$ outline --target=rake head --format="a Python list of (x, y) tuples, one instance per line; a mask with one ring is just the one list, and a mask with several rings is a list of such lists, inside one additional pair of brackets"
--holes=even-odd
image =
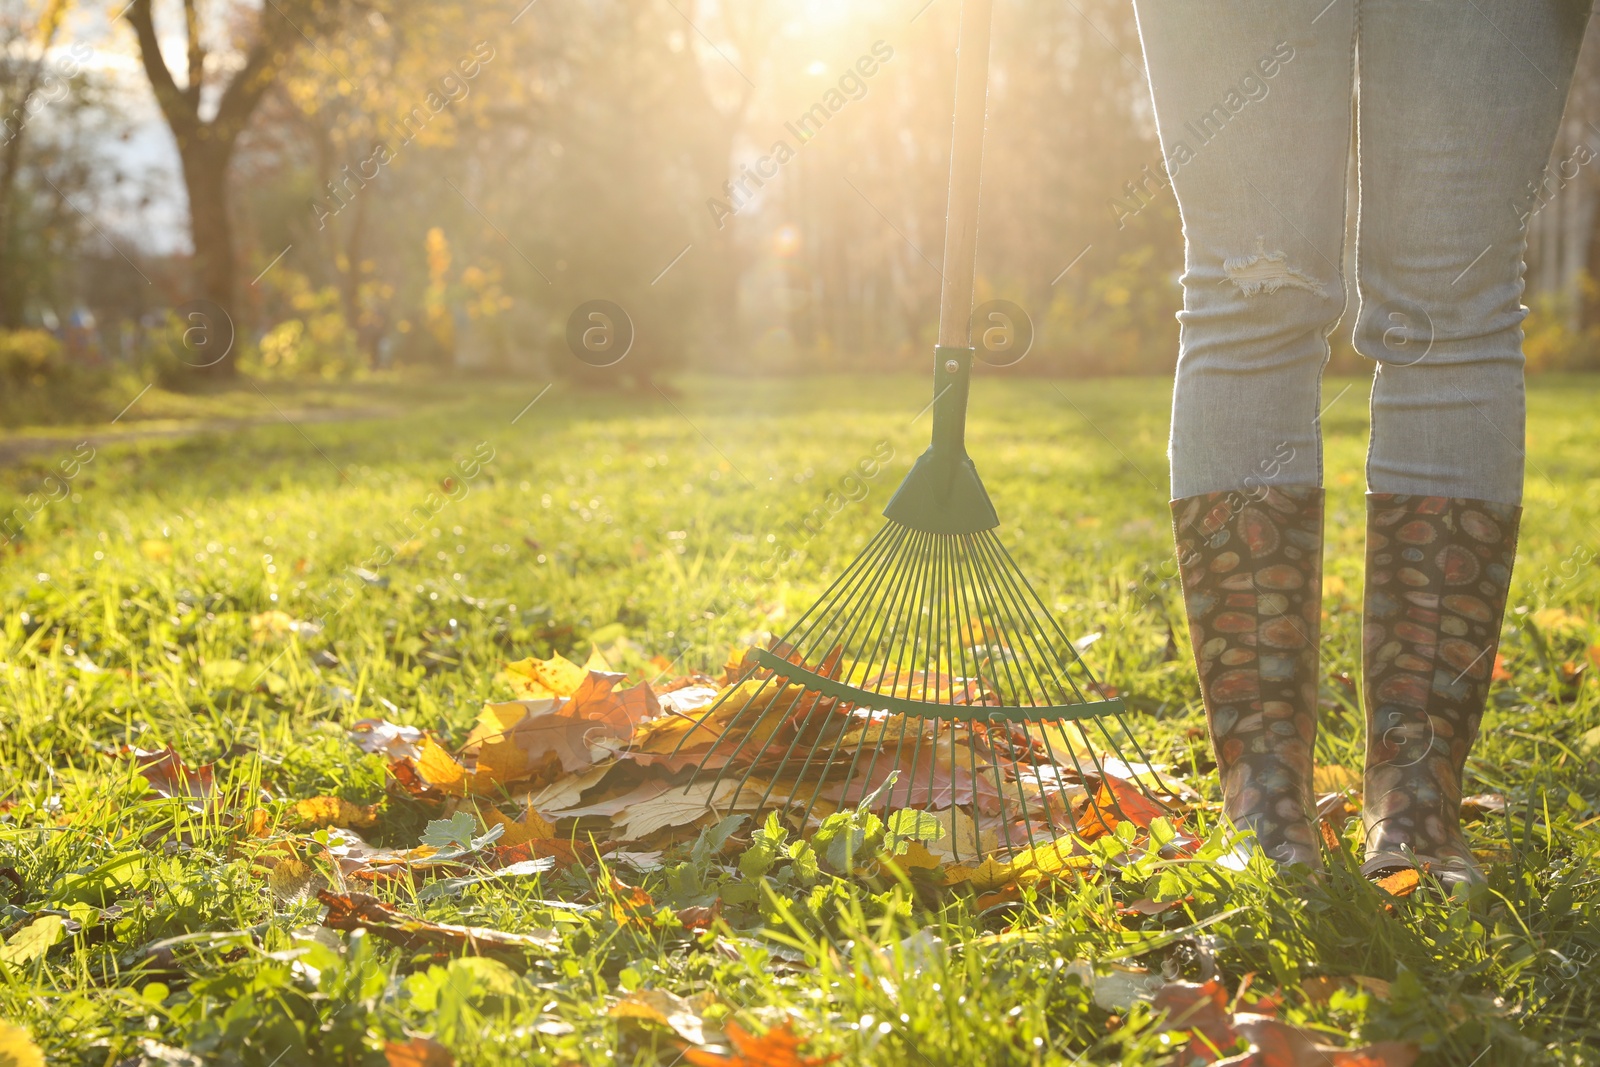
[(820, 802), (830, 810), (863, 803), (940, 812), (952, 858), (1112, 832), (1119, 820), (1145, 825), (1162, 811), (1160, 779), (1122, 719), (1123, 703), (1105, 694), (1079, 653), (993, 531), (998, 521), (960, 438), (971, 350), (940, 348), (936, 384), (934, 444), (919, 460), (885, 511), (890, 520), (815, 604), (771, 647), (748, 651), (732, 686), (692, 724), (685, 723), (674, 754), (696, 760), (713, 805), (727, 811), (796, 806), (807, 820)]

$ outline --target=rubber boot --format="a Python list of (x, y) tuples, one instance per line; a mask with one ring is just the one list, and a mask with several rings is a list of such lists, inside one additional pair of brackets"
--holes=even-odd
[(1320, 487), (1260, 487), (1250, 490), (1212, 493), (1171, 502), (1184, 596), (1201, 690), (1222, 785), (1224, 814), (1236, 827), (1253, 831), (1258, 847), (1280, 865), (1323, 866), (1315, 828), (1312, 780), (1319, 650), (1323, 499)]
[(1496, 658), (1501, 624), (1515, 555), (1521, 507), (1464, 498), (1369, 493), (1363, 643), (1367, 741), (1363, 821), (1367, 832), (1363, 873), (1371, 877), (1411, 867), (1426, 869), (1447, 887), (1482, 882), (1483, 876), (1461, 831), (1459, 819), (1464, 763), (1477, 735)]

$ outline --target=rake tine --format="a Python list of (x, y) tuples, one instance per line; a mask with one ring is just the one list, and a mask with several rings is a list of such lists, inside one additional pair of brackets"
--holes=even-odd
[[(744, 734), (719, 773), (716, 782), (720, 782), (726, 773), (728, 767), (732, 766), (737, 757), (751, 737), (768, 718), (777, 704), (776, 698), (758, 717), (756, 721)], [(791, 742), (789, 750), (775, 768), (772, 781), (762, 799), (760, 804), (764, 805), (783, 770), (787, 763), (787, 757), (797, 743), (806, 725), (810, 723), (811, 719), (822, 706), (822, 701), (818, 701), (811, 711), (807, 712), (806, 720), (797, 728), (795, 740)], [(794, 654), (799, 658), (804, 659), (799, 646), (816, 631), (821, 621), (819, 617), (818, 622), (813, 624), (792, 648), (794, 648)], [(782, 712), (778, 713), (779, 722), (786, 717), (799, 701), (804, 694), (804, 689), (798, 689), (794, 696)], [(902, 531), (899, 537), (890, 539), (874, 538), (874, 543), (880, 540), (893, 541), (893, 544), (889, 544), (882, 550), (886, 552), (892, 551), (894, 545), (905, 539)], [(746, 771), (742, 780), (747, 781), (750, 775), (754, 771), (755, 765), (759, 760), (759, 753)], [(874, 582), (881, 580), (886, 571), (880, 568), (875, 571)], [(845, 602), (849, 603), (851, 597), (855, 596), (856, 590), (847, 590)], [(862, 556), (858, 557), (858, 563), (867, 556), (865, 549)], [(856, 568), (853, 563), (846, 573)], [(717, 785), (714, 781), (713, 791)], [(854, 613), (851, 618), (857, 617)], [(858, 606), (857, 613), (861, 610)], [(834, 587), (838, 586), (838, 581)]]
[[(889, 637), (889, 620), (898, 616), (898, 607), (911, 583), (908, 572), (901, 571), (907, 580), (901, 583), (901, 587), (891, 592), (890, 596), (896, 599), (897, 605), (895, 611), (883, 613), (878, 638), (872, 643), (872, 650), (864, 659), (869, 664), (876, 662), (878, 651)], [(866, 780), (862, 784), (862, 797), (866, 796), (870, 787), (872, 771), (876, 765), (881, 743), (881, 736), (880, 743), (873, 746), (874, 754), (868, 769)], [(847, 783), (854, 780), (855, 772), (865, 746), (858, 743), (845, 777)], [(842, 732), (835, 745), (835, 752), (842, 743), (844, 735)], [(873, 709), (867, 709), (869, 726)], [(848, 784), (844, 796), (848, 798)], [(818, 789), (820, 794), (821, 782), (819, 778)]]
[[(789, 763), (789, 755), (794, 755), (795, 745), (800, 744), (800, 737), (805, 736), (806, 728), (811, 725), (811, 721), (824, 706), (819, 700), (805, 714), (805, 720), (796, 727), (794, 737), (778, 762), (778, 767), (773, 772), (773, 779), (762, 796), (762, 803), (765, 804), (784, 769)], [(849, 620), (851, 627), (841, 645), (847, 646), (859, 626), (864, 609), (869, 608), (873, 590), (887, 577), (891, 577), (891, 581), (898, 581), (901, 572), (892, 575), (884, 568), (872, 577), (872, 584)], [(800, 818), (800, 826), (805, 827), (806, 819), (810, 819), (811, 811), (822, 788), (822, 776), (818, 776), (818, 781), (811, 793), (811, 800), (806, 802), (805, 810)], [(806, 769), (810, 769), (811, 761), (817, 756), (814, 746), (810, 753), (806, 753), (805, 763), (801, 766), (796, 781), (804, 781)], [(838, 749), (838, 742), (843, 741), (847, 732), (843, 728), (833, 746), (836, 753)], [(835, 707), (838, 702), (830, 702), (829, 708)], [(824, 763), (825, 769), (828, 763)]]
[[(826, 774), (818, 774), (817, 781), (807, 802), (802, 819), (802, 825), (808, 820), (823, 787)], [(817, 755), (817, 748), (813, 747), (808, 753), (797, 776), (797, 780), (804, 780), (806, 772)], [(849, 629), (842, 643), (848, 648), (860, 623), (859, 615), (851, 618)], [(823, 766), (825, 770), (836, 754), (848, 730), (841, 730)], [(864, 606), (871, 607), (879, 583), (887, 572), (880, 572), (864, 600)], [(903, 569), (896, 569), (891, 579), (891, 588), (906, 581), (907, 575)], [(796, 736), (785, 753), (781, 764), (785, 765), (802, 735), (801, 731), (797, 731)], [(807, 716), (807, 725), (815, 713), (814, 709)], [(880, 618), (887, 621), (888, 615), (880, 612)]]
[[(1013, 636), (1007, 622), (1007, 613), (997, 609), (991, 591), (991, 582), (974, 582), (978, 594), (985, 600), (990, 617), (993, 621), (1006, 648), (1020, 645)], [(1011, 680), (1015, 704), (1023, 705), (1025, 696), (1030, 704), (1034, 696), (1019, 677), (1022, 668), (1012, 663), (1013, 657), (1002, 657), (1001, 669)], [(1030, 846), (1034, 844), (1032, 822), (1027, 816), (1027, 804), (1020, 778), (1015, 772), (1015, 760), (1013, 759), (1013, 777), (1019, 805), (1018, 814), (1024, 820)], [(999, 770), (999, 755), (996, 751), (996, 785), (1001, 798), (1002, 820), (1007, 833), (1007, 848), (1011, 848), (1009, 825), (1004, 813), (1005, 793)], [(1010, 742), (1009, 729), (1001, 718), (1001, 723)], [(981, 573), (981, 563), (974, 561), (975, 568)], [(995, 746), (991, 735), (990, 742), (991, 751), (995, 751)], [(995, 720), (991, 719), (990, 731), (994, 729)]]
[[(903, 660), (896, 659), (896, 690), (898, 687), (902, 665), (907, 669), (907, 685), (909, 693), (917, 672), (917, 649), (922, 633), (925, 614), (929, 621), (929, 635), (931, 644), (931, 614), (927, 614), (927, 605), (922, 602), (932, 588), (934, 580), (934, 569), (931, 555), (925, 555), (920, 562), (918, 597), (907, 642), (903, 646)], [(912, 764), (907, 777), (907, 804), (914, 803), (918, 769), (922, 748), (924, 723), (931, 729), (935, 755), (937, 750), (938, 717), (918, 717), (916, 727), (917, 739), (913, 747)], [(926, 807), (931, 808), (934, 802), (933, 791), (933, 778), (936, 767), (935, 756), (930, 756), (929, 781), (926, 790)], [(924, 696), (926, 696), (926, 670), (924, 673)]]
[[(962, 565), (965, 555), (958, 550), (964, 546), (965, 538), (955, 540), (950, 562), (955, 579), (948, 585), (955, 590), (955, 605), (960, 618), (955, 636), (955, 642), (964, 672), (967, 652), (959, 631), (961, 625), (971, 626), (973, 612), (967, 601), (967, 588), (969, 573)], [(977, 825), (977, 816), (981, 811), (978, 792), (979, 779), (976, 767), (977, 732), (975, 724), (969, 724), (969, 762), (974, 791), (974, 824)], [(1005, 792), (998, 760), (992, 763), (1000, 808), (1000, 820), (1008, 852), (1013, 850), (1009, 823), (1005, 810)], [(978, 842), (980, 857), (982, 850), (981, 829)], [(993, 749), (986, 726), (985, 738)]]

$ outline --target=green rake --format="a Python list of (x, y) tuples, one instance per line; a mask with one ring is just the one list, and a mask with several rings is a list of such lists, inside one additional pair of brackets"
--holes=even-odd
[(737, 682), (681, 737), (673, 755), (699, 760), (694, 782), (711, 780), (710, 803), (725, 810), (759, 791), (758, 807), (802, 804), (805, 821), (820, 800), (839, 808), (870, 799), (886, 813), (895, 808), (971, 810), (972, 827), (949, 813), (947, 849), (955, 856), (1059, 840), (1063, 835), (1097, 836), (1129, 818), (1123, 806), (1154, 800), (1160, 781), (1123, 720), (1123, 701), (1106, 697), (1081, 656), (994, 532), (1000, 521), (965, 446), (964, 429), (974, 351), (970, 345), (978, 199), (992, 0), (967, 0), (961, 16), (939, 336), (935, 357), (932, 439), (884, 510), (888, 522), (823, 595), (777, 643), (747, 653)]

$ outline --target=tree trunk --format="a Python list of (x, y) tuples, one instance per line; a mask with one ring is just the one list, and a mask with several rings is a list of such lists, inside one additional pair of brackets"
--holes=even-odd
[[(227, 173), (233, 147), (206, 136), (207, 130), (186, 145), (180, 142), (180, 151), (190, 208), (193, 249), (192, 268), (195, 294), (215, 303), (225, 311), (235, 329), (240, 320), (236, 310), (236, 268), (232, 229), (228, 206)], [(237, 376), (237, 353), (231, 353), (228, 357), (196, 370), (198, 377), (213, 379), (231, 379)]]

